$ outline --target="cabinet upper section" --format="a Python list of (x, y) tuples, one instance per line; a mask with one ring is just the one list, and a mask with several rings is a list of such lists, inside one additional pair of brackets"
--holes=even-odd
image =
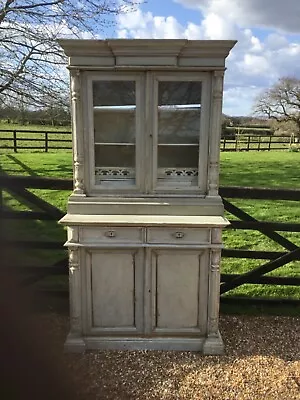
[(175, 39), (118, 39), (96, 40), (60, 39), (59, 43), (62, 47), (69, 58), (69, 66), (86, 69), (90, 68), (94, 70), (98, 68), (109, 67), (126, 67), (155, 68), (159, 67), (168, 68), (172, 67), (187, 68), (191, 67), (203, 69), (215, 69), (224, 68), (225, 64), (225, 59), (236, 42), (232, 40), (197, 40)]
[(117, 40), (61, 40), (60, 43), (69, 57), (70, 65), (74, 170), (74, 194), (88, 195), (128, 193), (138, 195), (185, 195), (218, 196), (218, 179), (224, 66), (226, 57), (236, 41), (145, 40)]

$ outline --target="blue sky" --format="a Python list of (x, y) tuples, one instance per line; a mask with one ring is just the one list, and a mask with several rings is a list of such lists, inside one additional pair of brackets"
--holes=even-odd
[(252, 111), (252, 106), (255, 98), (261, 91), (274, 83), (282, 76), (297, 76), (300, 80), (300, 0), (155, 0), (147, 0), (145, 4), (140, 5), (135, 12), (121, 15), (116, 18), (116, 25), (113, 31), (103, 32), (104, 36), (111, 36), (123, 38), (176, 38), (199, 39), (236, 39), (238, 42), (227, 61), (227, 69), (225, 77), (224, 105), (223, 112), (229, 115), (249, 115)]

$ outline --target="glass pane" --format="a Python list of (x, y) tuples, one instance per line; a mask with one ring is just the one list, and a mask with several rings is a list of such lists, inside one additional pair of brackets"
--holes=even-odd
[(198, 180), (199, 146), (200, 128), (201, 106), (201, 82), (159, 82), (158, 93), (158, 166), (158, 182), (159, 186), (169, 185), (174, 186), (188, 185), (197, 186)]
[(101, 184), (106, 186), (120, 184), (131, 185), (135, 183), (136, 121), (136, 106), (135, 81), (93, 81), (93, 105), (94, 127), (95, 151), (95, 176), (96, 184)]

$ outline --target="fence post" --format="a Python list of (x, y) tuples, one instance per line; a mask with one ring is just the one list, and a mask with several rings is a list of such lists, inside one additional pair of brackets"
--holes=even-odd
[(251, 136), (248, 136), (247, 147), (247, 151), (249, 151), (250, 147), (250, 142)]
[(13, 141), (14, 153), (17, 153), (17, 131), (15, 130), (13, 130)]
[(45, 132), (45, 152), (48, 152), (48, 132)]
[(261, 136), (259, 136), (258, 147), (258, 151), (260, 151), (261, 140)]
[(268, 151), (272, 150), (271, 149), (271, 144), (272, 136), (269, 137)]
[(226, 136), (224, 136), (223, 149), (224, 152), (226, 148)]

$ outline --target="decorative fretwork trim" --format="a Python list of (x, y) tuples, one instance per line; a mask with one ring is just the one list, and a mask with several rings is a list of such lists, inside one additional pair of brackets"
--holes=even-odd
[(127, 178), (130, 179), (135, 178), (135, 169), (133, 168), (107, 167), (107, 168), (104, 167), (96, 167), (95, 170), (95, 174), (97, 178), (101, 180), (106, 178), (113, 179)]
[(161, 178), (178, 178), (193, 177), (198, 176), (198, 169), (192, 168), (159, 168), (158, 171), (158, 177)]

